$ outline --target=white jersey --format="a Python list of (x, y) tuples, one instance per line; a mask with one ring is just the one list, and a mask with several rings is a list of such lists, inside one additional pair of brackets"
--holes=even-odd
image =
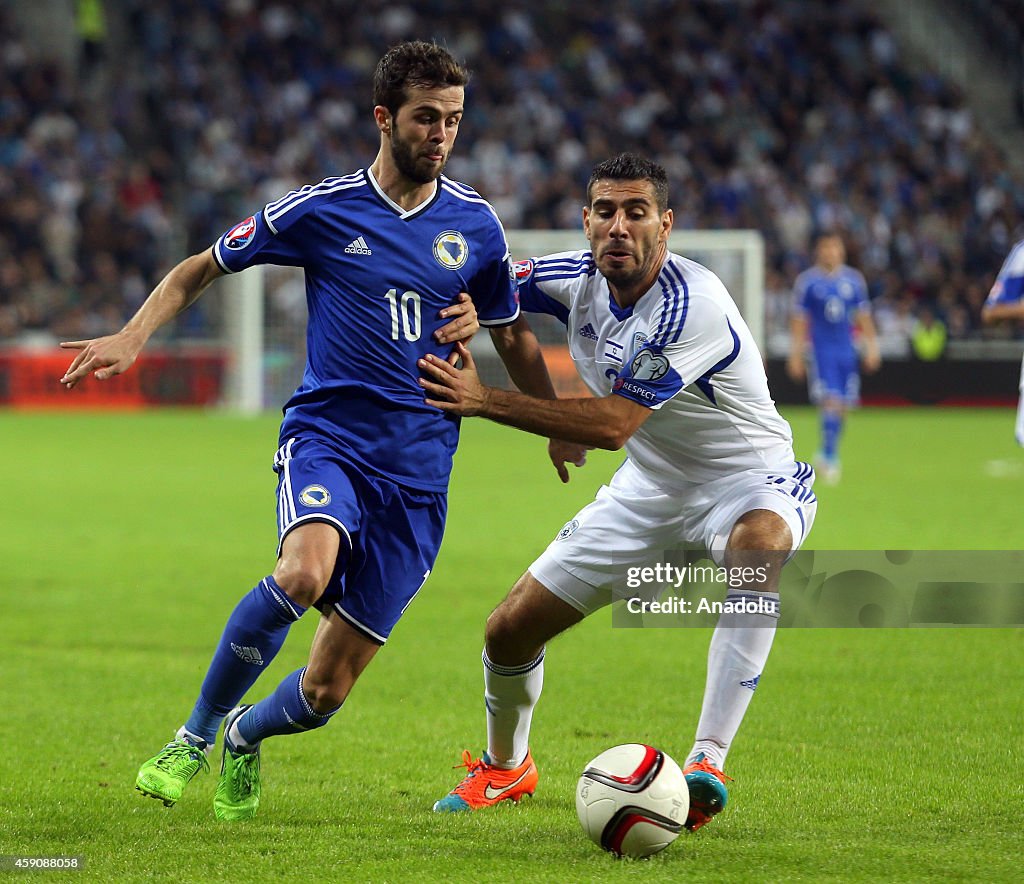
[(762, 358), (739, 310), (718, 276), (699, 264), (670, 252), (654, 285), (631, 308), (623, 309), (613, 300), (606, 279), (598, 272), (591, 251), (573, 251), (517, 263), (521, 309), (552, 314), (566, 324), (569, 350), (582, 380), (596, 397), (619, 394), (654, 411), (626, 443), (627, 455), (657, 485), (673, 487), (701, 484), (751, 469), (792, 473), (794, 462), (791, 431), (770, 396)]

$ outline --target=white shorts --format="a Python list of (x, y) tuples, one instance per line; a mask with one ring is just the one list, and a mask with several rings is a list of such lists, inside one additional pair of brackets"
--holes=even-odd
[(551, 592), (586, 615), (611, 603), (626, 584), (627, 569), (654, 566), (681, 544), (699, 544), (720, 564), (732, 528), (742, 515), (758, 508), (778, 514), (789, 526), (793, 540), (792, 552), (800, 548), (813, 524), (817, 503), (813, 490), (814, 472), (810, 465), (796, 461), (785, 473), (753, 470), (707, 483), (686, 491), (670, 490), (655, 484), (628, 459), (592, 501), (568, 522), (528, 571)]

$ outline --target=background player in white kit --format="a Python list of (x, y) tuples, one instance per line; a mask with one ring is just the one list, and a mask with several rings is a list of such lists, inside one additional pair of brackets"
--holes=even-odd
[[(1004, 262), (982, 310), (982, 320), (987, 324), (996, 324), (1009, 321), (1024, 321), (1024, 239), (1014, 245)], [(1020, 395), (1015, 427), (1015, 437), (1019, 445), (1024, 446), (1024, 361), (1021, 368)]]
[(673, 220), (665, 170), (647, 160), (627, 153), (597, 165), (590, 179), (582, 223), (592, 250), (554, 255), (518, 265), (521, 308), (556, 315), (567, 325), (570, 353), (594, 398), (546, 401), (481, 385), (468, 349), (462, 371), (431, 355), (421, 361), (428, 401), (447, 412), (485, 417), (538, 434), (609, 449), (626, 448), (629, 457), (595, 499), (570, 521), (488, 618), (483, 658), (489, 746), (481, 760), (462, 755), (469, 773), (453, 791), (435, 804), (437, 811), (466, 811), (533, 793), (539, 776), (528, 746), (532, 712), (541, 692), (545, 642), (611, 601), (625, 585), (628, 568), (651, 565), (680, 542), (701, 543), (728, 566), (774, 561), (768, 582), (730, 590), (728, 599), (766, 599), (770, 613), (728, 613), (721, 616), (710, 644), (706, 690), (695, 742), (684, 766), (692, 798), (687, 828), (696, 830), (724, 807), (726, 796), (722, 766), (768, 657), (778, 616), (778, 567), (808, 536), (816, 510), (811, 466), (794, 461), (790, 428), (771, 401), (760, 354), (734, 302), (718, 278), (703, 266), (667, 251)]

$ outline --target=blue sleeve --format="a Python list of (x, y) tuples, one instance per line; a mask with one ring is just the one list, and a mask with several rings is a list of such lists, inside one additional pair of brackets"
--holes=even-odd
[(533, 260), (525, 260), (514, 263), (514, 271), (518, 287), (518, 294), (520, 306), (523, 311), (551, 315), (557, 319), (564, 325), (568, 326), (569, 309), (561, 302), (547, 295), (541, 291), (536, 281), (534, 272), (535, 266)]
[(511, 324), (519, 317), (519, 308), (512, 262), (500, 225), (496, 224), (486, 243), (486, 256), (476, 273), (469, 282), (468, 291), (476, 307), (480, 324), (487, 327), (498, 327)]
[(1024, 240), (1014, 246), (1005, 260), (987, 297), (986, 304), (990, 306), (1017, 302), (1024, 298)]
[(302, 245), (304, 240), (290, 232), (294, 230), (295, 223), (305, 216), (301, 211), (289, 214), (287, 227), (280, 227), (275, 231), (268, 222), (264, 210), (243, 220), (224, 233), (213, 245), (213, 254), (220, 268), (230, 274), (258, 264), (271, 264), (287, 266), (303, 266), (306, 258)]
[(988, 300), (988, 305), (1011, 303), (1019, 301), (1024, 297), (1024, 276), (1012, 276), (997, 281), (990, 294)]
[(477, 306), (478, 320), (483, 327), (498, 327), (511, 324), (518, 318), (520, 311), (510, 256), (506, 255), (502, 261), (490, 261), (473, 280), (473, 290), (469, 292)]

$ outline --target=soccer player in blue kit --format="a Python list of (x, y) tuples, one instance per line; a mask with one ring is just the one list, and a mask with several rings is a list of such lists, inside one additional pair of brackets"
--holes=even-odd
[[(374, 77), (374, 118), (380, 133), (380, 150), (371, 167), (292, 191), (230, 229), (209, 249), (176, 265), (120, 333), (61, 345), (79, 351), (61, 382), (71, 388), (91, 372), (101, 380), (126, 370), (158, 327), (191, 304), (216, 277), (262, 263), (299, 266), (305, 270), (308, 309), (307, 362), (302, 382), (285, 407), (274, 468), (278, 475), (278, 558), (274, 570), (243, 598), (230, 616), (190, 716), (171, 742), (140, 768), (135, 788), (171, 807), (197, 772), (210, 766), (207, 759), (223, 720), (225, 750), (213, 808), (218, 819), (243, 820), (255, 815), (260, 799), (260, 744), (267, 737), (313, 730), (327, 724), (430, 574), (443, 534), (448, 483), (460, 422), (424, 403), (416, 361), (429, 354), (454, 359), (448, 347), (486, 325), (517, 386), (540, 397), (554, 397), (537, 341), (520, 317), (513, 270), (502, 226), (488, 203), (470, 188), (441, 175), (459, 129), (468, 74), (446, 50), (434, 44), (411, 42), (392, 47), (379, 62)], [(237, 705), (282, 645), (290, 626), (314, 605), (322, 614), (306, 666), (288, 675), (269, 696), (253, 706)]]
[[(983, 307), (981, 316), (985, 325), (1024, 320), (1024, 239), (1014, 245), (1004, 262), (1000, 270)], [(1019, 386), (1020, 396), (1015, 426), (1015, 438), (1020, 446), (1024, 446), (1024, 362), (1022, 362), (1022, 372)]]
[(865, 371), (875, 372), (881, 363), (876, 331), (871, 314), (866, 283), (860, 272), (845, 264), (845, 246), (839, 234), (825, 233), (816, 240), (816, 263), (799, 275), (794, 286), (794, 308), (791, 323), (791, 348), (786, 371), (795, 380), (802, 381), (807, 373), (804, 357), (804, 344), (809, 332), (812, 349), (810, 395), (821, 411), (821, 447), (815, 459), (817, 468), (826, 482), (832, 484), (840, 479), (839, 442), (847, 409), (859, 402), (860, 379), (857, 353), (853, 333), (855, 326), (860, 333), (864, 347), (863, 360)]

